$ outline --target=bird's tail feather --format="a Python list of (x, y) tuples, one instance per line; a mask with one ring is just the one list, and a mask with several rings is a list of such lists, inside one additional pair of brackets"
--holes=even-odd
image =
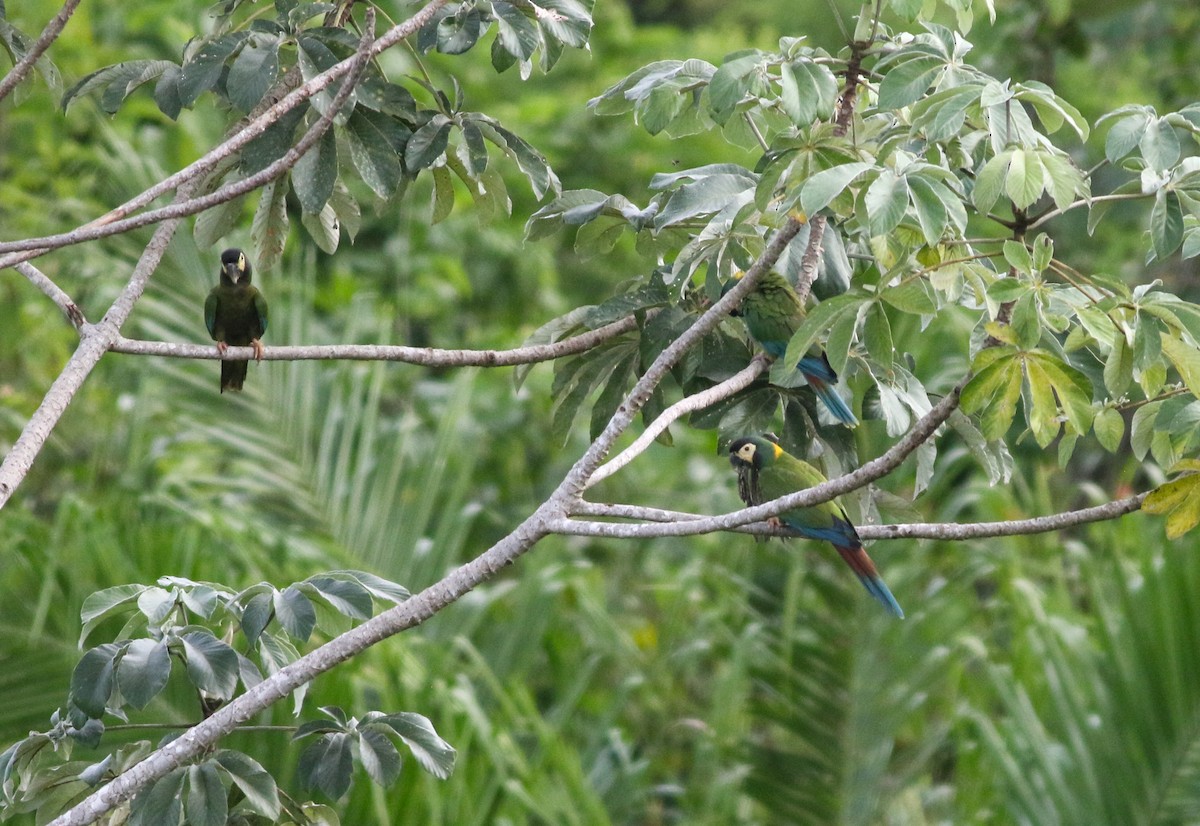
[(849, 427), (854, 427), (858, 425), (858, 420), (854, 414), (832, 385), (826, 383), (818, 377), (805, 373), (805, 378), (817, 396), (833, 416), (840, 422)]
[(220, 392), (224, 393), (226, 389), (239, 391), (243, 389), (243, 385), (248, 371), (248, 361), (221, 361), (221, 381)]
[(856, 547), (839, 545), (834, 546), (845, 561), (858, 577), (868, 592), (887, 609), (898, 618), (904, 618), (904, 613), (890, 590), (880, 577), (874, 564), (861, 545)]
[(825, 353), (821, 352), (815, 356), (811, 354), (801, 358), (798, 368), (815, 393), (832, 415), (840, 422), (850, 427), (857, 426), (858, 420), (847, 404), (839, 395), (834, 387), (838, 380), (838, 376), (829, 363)]

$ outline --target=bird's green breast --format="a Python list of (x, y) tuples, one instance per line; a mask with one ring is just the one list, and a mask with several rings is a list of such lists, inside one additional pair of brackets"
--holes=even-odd
[(253, 339), (261, 337), (265, 331), (265, 319), (260, 307), (263, 303), (257, 289), (253, 286), (219, 285), (210, 292), (209, 303), (213, 304), (213, 321), (210, 331), (214, 339), (236, 346), (249, 345)]

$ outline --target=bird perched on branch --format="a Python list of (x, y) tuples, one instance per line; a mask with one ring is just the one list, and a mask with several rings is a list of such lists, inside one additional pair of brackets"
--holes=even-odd
[[(268, 309), (266, 301), (256, 287), (252, 286), (252, 268), (244, 252), (235, 248), (222, 251), (219, 284), (210, 291), (205, 303), (205, 324), (220, 353), (224, 354), (229, 346), (252, 346), (256, 360), (261, 360), (264, 349), (260, 339), (266, 332), (268, 321)], [(248, 361), (222, 361), (220, 391), (241, 390), (248, 370)]]
[[(742, 318), (751, 336), (773, 357), (782, 358), (793, 335), (805, 318), (805, 308), (792, 286), (784, 276), (772, 271), (762, 275), (752, 292), (742, 299), (741, 306), (731, 313)], [(799, 362), (798, 369), (823, 404), (838, 421), (850, 427), (858, 425), (857, 418), (835, 389), (838, 378), (821, 347), (814, 346)], [(724, 290), (729, 291), (744, 274), (738, 272)]]
[[(824, 475), (814, 466), (787, 453), (775, 442), (763, 437), (743, 437), (730, 444), (730, 460), (738, 475), (739, 494), (747, 506), (755, 506), (827, 481)], [(790, 509), (779, 515), (777, 521), (807, 538), (830, 542), (856, 574), (868, 592), (896, 617), (903, 618), (903, 611), (878, 573), (841, 504), (835, 499), (816, 506)]]

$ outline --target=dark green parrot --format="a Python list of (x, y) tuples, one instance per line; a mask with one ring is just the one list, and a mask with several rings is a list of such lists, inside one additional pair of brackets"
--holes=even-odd
[[(789, 341), (805, 318), (805, 308), (792, 286), (782, 275), (772, 271), (764, 274), (757, 283), (755, 290), (744, 298), (739, 308), (731, 314), (742, 318), (751, 336), (774, 358), (784, 357)], [(814, 345), (799, 362), (798, 369), (828, 410), (837, 420), (850, 427), (858, 425), (857, 418), (835, 389), (838, 378), (822, 349)], [(727, 292), (743, 274), (736, 273), (734, 281), (725, 286)]]
[[(205, 303), (205, 324), (220, 353), (224, 354), (229, 346), (252, 346), (257, 360), (261, 360), (264, 349), (260, 339), (265, 333), (268, 323), (268, 306), (261, 293), (251, 284), (252, 268), (245, 254), (239, 249), (228, 249), (221, 253), (220, 282), (210, 292)], [(221, 361), (221, 390), (241, 390), (248, 371), (248, 361)]]
[[(739, 495), (748, 506), (758, 505), (827, 481), (824, 475), (814, 466), (787, 453), (776, 443), (765, 437), (743, 437), (730, 444), (730, 460), (738, 475)], [(797, 508), (780, 513), (778, 521), (807, 538), (830, 542), (856, 574), (868, 592), (896, 617), (903, 618), (903, 612), (867, 554), (843, 507), (835, 499), (813, 507)]]

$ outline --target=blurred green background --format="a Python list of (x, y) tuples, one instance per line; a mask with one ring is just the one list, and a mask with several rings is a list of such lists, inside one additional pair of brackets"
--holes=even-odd
[[(506, 573), (424, 624), (317, 680), (308, 704), (419, 711), (460, 751), (457, 772), (443, 783), (407, 764), (398, 785), (384, 792), (360, 777), (339, 808), (346, 824), (1189, 823), (1200, 820), (1200, 575), (1192, 539), (1167, 544), (1159, 520), (1137, 515), (1064, 534), (960, 543), (889, 541), (871, 549), (909, 618), (891, 622), (823, 548), (727, 535), (635, 542), (548, 538)], [(244, 396), (218, 396), (216, 364), (108, 355), (85, 385), (0, 521), (0, 744), (46, 727), (48, 714), (65, 700), (84, 596), (103, 587), (173, 575), (245, 586), (264, 579), (280, 585), (332, 568), (361, 567), (418, 590), (485, 548), (536, 507), (586, 445), (581, 425), (564, 446), (549, 440), (551, 367), (539, 365), (517, 393), (509, 370), (428, 370), (400, 364), (269, 362), (252, 367)], [(272, 304), (269, 344), (370, 342), (477, 348), (515, 346), (548, 318), (609, 296), (619, 282), (654, 266), (625, 241), (604, 257), (579, 257), (567, 240), (522, 244), (522, 223), (539, 206), (512, 167), (513, 218), (482, 223), (463, 191), (452, 217), (431, 228), (428, 179), (399, 201), (368, 212), (356, 242), (327, 257), (294, 222), (283, 265), (256, 278)], [(468, 106), (495, 116), (543, 151), (567, 188), (594, 188), (644, 203), (653, 173), (717, 162), (753, 162), (714, 135), (672, 141), (588, 112), (587, 99), (654, 59), (721, 56), (802, 34), (835, 52), (841, 43), (834, 12), (856, 14), (857, 3), (599, 2), (590, 53), (568, 53), (550, 75), (495, 74), (484, 50), (426, 64), (463, 81)], [(111, 119), (86, 100), (63, 114), (40, 80), (0, 107), (0, 239), (14, 239), (72, 229), (197, 156), (221, 137), (227, 118), (204, 101), (171, 123), (143, 89)], [(1168, 111), (1199, 99), (1200, 11), (1193, 2), (1011, 2), (971, 31), (977, 62), (996, 76), (1048, 81), (1090, 119), (1133, 101)], [(946, 442), (933, 484), (910, 514), (925, 521), (1013, 519), (1105, 501), (1157, 483), (1161, 472), (1082, 446), (1065, 469), (1031, 443), (1016, 445), (1013, 483), (994, 489), (966, 450)], [(0, 272), (0, 451), (8, 450), (77, 340), (56, 309), (15, 271)], [(190, 0), (84, 3), (51, 54), (69, 84), (95, 68), (138, 56), (174, 58), (206, 19), (207, 4)], [(662, 446), (594, 491), (594, 498), (719, 513), (738, 504), (733, 478), (710, 433), (674, 427), (675, 447)], [(220, 249), (201, 249), (181, 230), (124, 332), (131, 336), (206, 342), (201, 309)], [(1195, 272), (1174, 262), (1145, 270), (1144, 214), (1118, 207), (1114, 221), (1089, 238), (1081, 220), (1054, 225), (1057, 253), (1078, 268), (1119, 274), (1137, 284), (1159, 277), (1190, 298)], [(49, 254), (37, 261), (95, 320), (121, 288), (150, 230)], [(968, 328), (946, 323), (946, 337), (896, 333), (927, 387), (942, 391), (963, 372)], [(231, 737), (299, 795), (283, 734)], [(35, 35), (58, 5), (40, 0), (7, 3), (9, 21)], [(153, 703), (145, 719), (191, 721), (195, 705), (180, 691)], [(887, 448), (882, 423), (868, 422), (857, 435), (864, 459)], [(1085, 169), (1101, 156), (1102, 135), (1074, 151)], [(911, 483), (907, 466), (883, 486), (902, 495)], [(249, 245), (249, 217), (228, 243)], [(264, 721), (289, 723), (290, 708), (277, 708)]]

